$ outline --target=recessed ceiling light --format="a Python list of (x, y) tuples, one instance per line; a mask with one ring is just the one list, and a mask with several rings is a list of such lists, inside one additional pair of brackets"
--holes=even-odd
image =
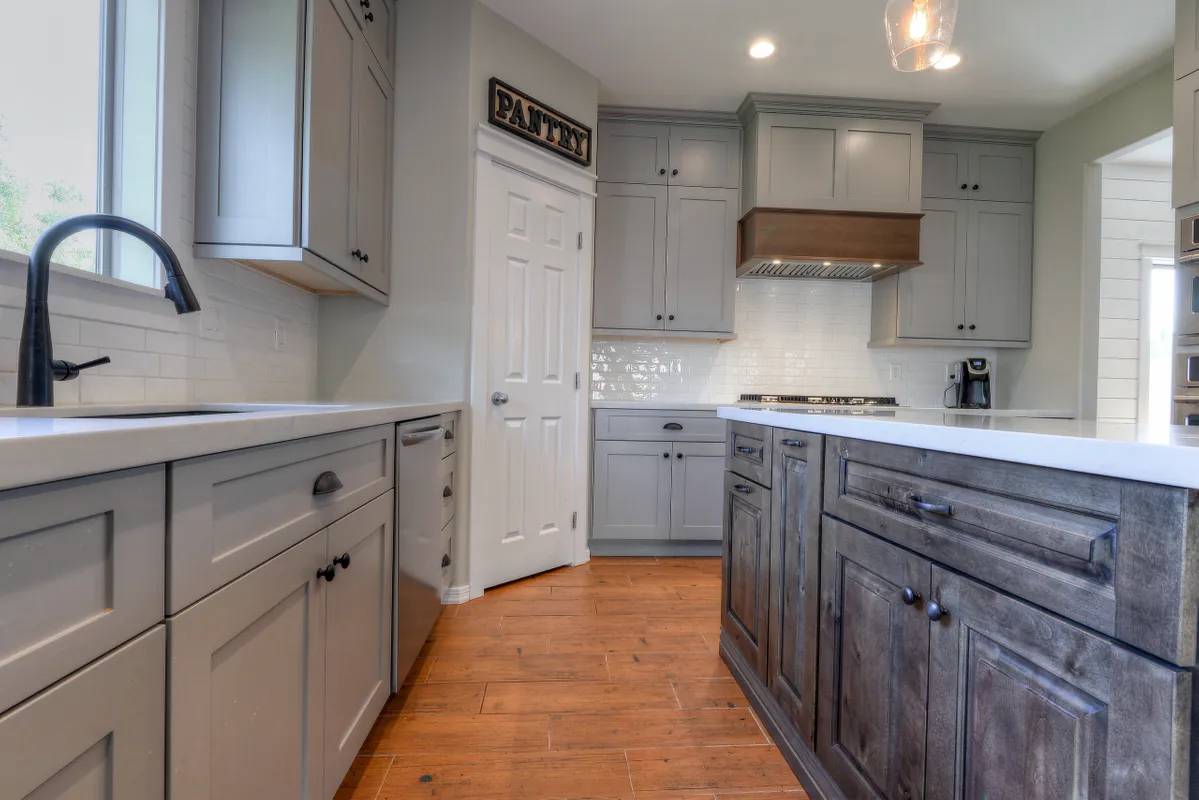
[(756, 59), (764, 59), (769, 57), (774, 54), (776, 47), (772, 41), (765, 39), (761, 39), (752, 43), (749, 50), (750, 56)]
[(960, 64), (961, 60), (961, 56), (955, 52), (947, 52), (933, 65), (936, 70), (948, 70), (953, 68)]

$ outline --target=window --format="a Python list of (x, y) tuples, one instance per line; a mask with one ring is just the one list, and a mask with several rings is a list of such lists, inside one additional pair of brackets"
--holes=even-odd
[[(62, 218), (97, 211), (121, 214), (157, 229), (159, 201), (158, 105), (160, 0), (73, 0), (57, 4), (0, 2), (0, 29), (8, 33), (0, 53), (0, 214), (0, 250), (26, 255), (42, 231)], [(128, 237), (86, 231), (65, 241), (54, 254), (56, 263), (145, 285), (159, 285), (158, 264), (146, 246)]]

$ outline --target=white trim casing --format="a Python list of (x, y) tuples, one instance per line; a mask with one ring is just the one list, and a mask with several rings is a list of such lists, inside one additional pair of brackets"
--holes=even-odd
[(442, 600), (443, 605), (452, 605), (463, 604), (471, 600), (470, 585), (449, 586), (444, 592)]
[(567, 162), (481, 122), (476, 132), (475, 149), (474, 227), (469, 406), (473, 415), (470, 436), (468, 551), (468, 586), (454, 589), (466, 589), (472, 599), (484, 594), (479, 570), (486, 534), (482, 527), (494, 512), (487, 508), (489, 476), (483, 473), (486, 468), (486, 420), (489, 408), (488, 363), (488, 269), (484, 260), (489, 252), (490, 208), (485, 201), (495, 186), (498, 166), (513, 169), (577, 195), (580, 199), (579, 224), (583, 246), (578, 252), (579, 279), (577, 347), (577, 362), (581, 380), (576, 396), (576, 429), (574, 435), (577, 461), (571, 495), (577, 514), (572, 563), (577, 566), (590, 560), (588, 547), (590, 512), (590, 457), (589, 377), (592, 307), (594, 217), (597, 177), (590, 171)]

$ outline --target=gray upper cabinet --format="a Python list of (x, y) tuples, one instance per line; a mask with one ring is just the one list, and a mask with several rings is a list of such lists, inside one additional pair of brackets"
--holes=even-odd
[(672, 449), (670, 442), (596, 441), (594, 447), (594, 484), (592, 538), (624, 540), (664, 540), (670, 538), (670, 524)]
[(328, 530), (327, 559), (336, 566), (336, 579), (325, 587), (326, 608), (324, 776), (326, 798), (333, 797), (391, 692), (392, 569), (394, 496), (389, 492), (333, 524)]
[(672, 446), (670, 510), (670, 536), (672, 540), (707, 541), (720, 541), (722, 534), (723, 506), (721, 493), (714, 489), (722, 484), (725, 461), (725, 447), (723, 443), (698, 443), (676, 442)]
[(975, 202), (970, 204), (967, 240), (966, 283), (966, 312), (964, 320), (969, 337), (978, 340), (1025, 343), (1030, 340), (1033, 209), (1027, 204)]
[[(1173, 100), (1174, 131), (1173, 136), (1173, 206), (1179, 208), (1199, 202), (1199, 71), (1195, 71), (1175, 82)], [(1180, 1), (1180, 9), (1184, 3)]]
[(733, 127), (690, 125), (671, 125), (669, 137), (669, 185), (677, 186), (738, 189), (741, 184), (741, 129)]
[(166, 679), (164, 630), (161, 624), (0, 717), (0, 784), (5, 799), (29, 800), (161, 800), (165, 795), (164, 775)]
[(1176, 0), (1176, 17), (1174, 51), (1175, 79), (1182, 79), (1199, 69), (1199, 12), (1199, 0)]
[(928, 139), (924, 141), (922, 194), (924, 198), (962, 199), (968, 196), (970, 184), (970, 162), (969, 158), (970, 142)]
[(157, 623), (163, 617), (165, 529), (163, 520), (166, 486), (165, 468), (154, 466), (0, 493), (0, 663), (0, 710), (6, 709)]
[(604, 182), (666, 185), (670, 164), (669, 150), (670, 140), (670, 127), (664, 124), (620, 121), (601, 121), (598, 127), (597, 178)]
[(667, 224), (668, 190), (666, 186), (624, 183), (600, 183), (597, 188), (594, 281), (593, 324), (594, 328), (664, 330), (667, 250)]
[(316, 574), (328, 564), (326, 533), (312, 536), (170, 620), (169, 796), (175, 800), (236, 800), (269, 797), (324, 800), (323, 763), (325, 667), (325, 581)]
[(969, 204), (957, 200), (925, 200), (924, 215), (921, 221), (921, 266), (896, 275), (898, 336), (902, 338), (937, 339), (963, 338), (968, 228), (970, 223)]
[(926, 138), (924, 145), (924, 177), (923, 196), (927, 198), (960, 199), (1032, 203), (1034, 198), (1035, 152), (1031, 145), (996, 142), (974, 142)]
[(669, 190), (666, 280), (666, 330), (732, 333), (734, 326), (735, 273), (739, 192), (735, 189), (682, 188), (672, 186)]
[(740, 185), (741, 155), (741, 129), (735, 125), (710, 125), (615, 119), (601, 119), (599, 126), (599, 148), (596, 177), (602, 182), (738, 189)]
[(388, 290), (389, 248), (386, 235), (390, 187), (391, 28), (395, 25), (388, 0), (371, 0), (371, 5), (343, 0), (271, 0), (250, 4), (216, 0), (202, 0), (200, 7), (199, 92), (197, 118), (196, 252), (202, 257), (235, 259), (320, 293), (357, 293), (384, 302)]

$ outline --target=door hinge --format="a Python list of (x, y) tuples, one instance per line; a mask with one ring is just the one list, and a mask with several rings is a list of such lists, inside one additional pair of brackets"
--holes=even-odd
[(574, 376), (574, 381), (575, 389), (577, 390), (581, 389), (581, 376), (579, 372), (576, 372)]
[(576, 512), (572, 512), (571, 523), (571, 529), (573, 530), (577, 529), (577, 519), (578, 515), (576, 510)]
[(580, 230), (577, 235), (577, 250), (583, 250), (583, 234)]

